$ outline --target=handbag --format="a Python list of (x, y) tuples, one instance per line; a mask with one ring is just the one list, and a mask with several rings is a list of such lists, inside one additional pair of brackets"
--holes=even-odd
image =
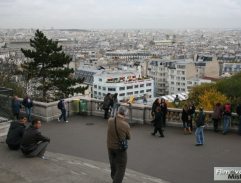
[(119, 143), (118, 141), (119, 147), (119, 149), (123, 151), (126, 151), (128, 147), (128, 143), (127, 139), (120, 139), (117, 129), (116, 118), (115, 119), (115, 129), (118, 139)]

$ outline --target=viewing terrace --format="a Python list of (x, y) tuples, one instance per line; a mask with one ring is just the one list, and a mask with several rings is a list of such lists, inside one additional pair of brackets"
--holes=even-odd
[[(79, 99), (76, 98), (66, 99), (69, 117), (69, 123), (61, 123), (56, 120), (60, 112), (57, 108), (57, 102), (48, 103), (34, 102), (33, 116), (41, 119), (48, 123), (43, 123), (42, 129), (42, 133), (50, 137), (51, 141), (46, 156), (50, 159), (41, 161), (37, 158), (31, 159), (25, 159), (20, 152), (10, 152), (4, 144), (0, 145), (0, 159), (1, 163), (0, 170), (0, 180), (4, 180), (5, 183), (10, 178), (16, 182), (75, 182), (87, 183), (98, 182), (111, 182), (110, 176), (106, 143), (107, 121), (103, 118), (102, 101), (84, 97)], [(165, 138), (154, 137), (150, 135), (153, 129), (149, 122), (152, 120), (151, 113), (151, 106), (139, 104), (128, 105), (123, 103), (129, 110), (129, 122), (131, 124), (131, 140), (129, 141), (128, 156), (127, 173), (123, 183), (162, 183), (166, 182), (175, 183), (209, 183), (213, 182), (213, 171), (214, 167), (240, 167), (240, 161), (239, 152), (241, 151), (240, 142), (240, 137), (235, 133), (230, 133), (224, 136), (220, 133), (215, 133), (210, 130), (205, 130), (205, 144), (201, 147), (196, 147), (194, 134), (188, 135), (183, 135), (181, 118), (181, 109), (169, 109), (167, 117), (167, 127), (164, 132)], [(236, 114), (233, 114), (233, 118), (231, 128), (234, 132), (237, 128), (236, 123)], [(212, 128), (210, 121), (211, 111), (206, 111), (207, 117), (208, 129)], [(37, 172), (43, 172), (43, 176), (36, 176), (36, 174), (27, 170), (37, 168)]]

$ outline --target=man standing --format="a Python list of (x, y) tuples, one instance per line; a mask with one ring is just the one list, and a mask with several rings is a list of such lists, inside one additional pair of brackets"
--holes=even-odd
[(19, 101), (17, 96), (14, 96), (14, 98), (12, 100), (11, 106), (13, 115), (15, 119), (16, 118), (18, 120), (19, 120), (19, 116), (21, 105), (20, 101)]
[(32, 121), (31, 116), (32, 109), (33, 105), (33, 102), (31, 98), (27, 95), (24, 99), (22, 103), (25, 108), (26, 114), (29, 122), (31, 122)]
[(61, 114), (58, 119), (59, 122), (63, 117), (64, 122), (68, 123), (67, 119), (66, 118), (66, 109), (64, 99), (61, 99), (58, 103), (58, 107), (57, 105), (58, 109), (62, 110), (61, 111)]
[(20, 149), (20, 146), (25, 129), (25, 125), (27, 121), (26, 117), (20, 117), (20, 119), (19, 121), (15, 121), (11, 123), (8, 133), (7, 137), (6, 142), (7, 143), (10, 150), (16, 150)]
[(241, 134), (241, 103), (239, 103), (236, 109), (237, 114), (239, 118), (239, 123), (238, 132), (240, 136)]
[(130, 139), (130, 127), (125, 118), (126, 110), (123, 106), (119, 107), (119, 108), (117, 116), (114, 118), (110, 118), (108, 121), (107, 139), (107, 143), (109, 159), (111, 170), (111, 177), (113, 181), (113, 183), (121, 183), (124, 177), (127, 161), (127, 150), (122, 150), (120, 146), (120, 140)]
[(205, 118), (205, 114), (202, 107), (200, 107), (196, 122), (196, 129), (195, 133), (196, 139), (196, 146), (200, 146), (204, 144), (204, 134)]
[(232, 114), (231, 109), (231, 105), (228, 101), (224, 106), (223, 109), (224, 107), (223, 112), (223, 133), (224, 135), (228, 133), (229, 128), (231, 121), (231, 116), (232, 116), (231, 112)]
[(39, 120), (34, 120), (31, 126), (28, 127), (25, 131), (22, 141), (21, 147), (20, 147), (23, 153), (26, 157), (39, 157), (43, 159), (45, 159), (44, 154), (46, 150), (48, 143), (49, 145), (50, 140), (49, 138), (42, 135), (39, 130), (41, 127), (41, 121)]

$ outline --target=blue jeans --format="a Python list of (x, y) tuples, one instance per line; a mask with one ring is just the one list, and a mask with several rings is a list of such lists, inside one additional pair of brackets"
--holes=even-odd
[(25, 109), (27, 117), (29, 122), (33, 121), (32, 120), (31, 116), (32, 108), (30, 108), (26, 107)]
[(199, 144), (204, 144), (204, 127), (197, 127), (195, 133), (196, 139), (196, 143)]
[(241, 136), (241, 116), (239, 116), (239, 125), (238, 132)]
[(227, 133), (229, 128), (229, 126), (231, 122), (231, 117), (232, 116), (224, 115), (223, 120), (224, 124), (223, 122), (223, 133)]
[(61, 120), (63, 118), (64, 121), (66, 121), (66, 109), (61, 109), (61, 115), (59, 116), (59, 120)]

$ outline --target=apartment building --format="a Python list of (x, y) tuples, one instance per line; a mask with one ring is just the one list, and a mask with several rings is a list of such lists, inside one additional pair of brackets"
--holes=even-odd
[(98, 73), (94, 75), (93, 90), (93, 97), (97, 99), (103, 99), (106, 94), (108, 93), (115, 94), (113, 93), (118, 93), (118, 99), (121, 100), (128, 100), (132, 95), (136, 98), (140, 98), (146, 95), (151, 98), (154, 96), (154, 87), (153, 83), (154, 83), (153, 79), (149, 78), (139, 77), (141, 76), (140, 72), (136, 71), (137, 72), (129, 71), (103, 71), (102, 73)]

